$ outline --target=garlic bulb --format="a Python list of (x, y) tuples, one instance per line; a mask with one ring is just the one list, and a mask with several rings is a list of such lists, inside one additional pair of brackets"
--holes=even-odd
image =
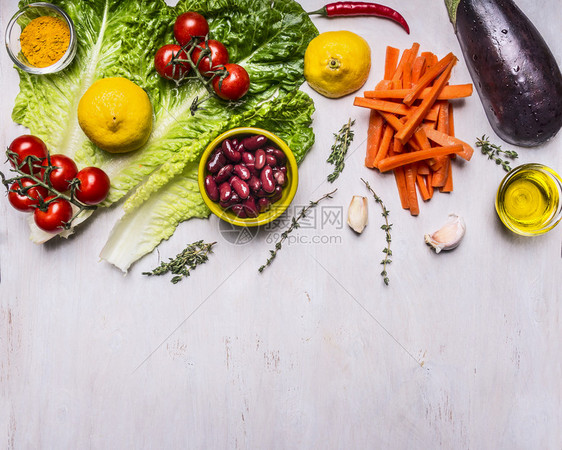
[(426, 243), (434, 249), (437, 254), (442, 250), (450, 250), (456, 248), (459, 244), (465, 233), (466, 227), (463, 219), (455, 214), (450, 214), (448, 220), (441, 228), (430, 235), (426, 234), (424, 237)]
[(347, 223), (354, 231), (358, 233), (362, 233), (368, 222), (368, 203), (366, 197), (354, 195), (352, 199), (348, 209), (348, 216)]

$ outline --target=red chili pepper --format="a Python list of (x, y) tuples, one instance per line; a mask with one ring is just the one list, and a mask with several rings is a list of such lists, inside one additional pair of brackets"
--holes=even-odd
[(380, 4), (365, 2), (336, 2), (328, 4), (319, 10), (308, 13), (309, 14), (319, 14), (326, 17), (359, 16), (373, 16), (387, 18), (396, 22), (402, 26), (409, 35), (410, 32), (409, 27), (405, 19), (401, 14), (389, 7)]

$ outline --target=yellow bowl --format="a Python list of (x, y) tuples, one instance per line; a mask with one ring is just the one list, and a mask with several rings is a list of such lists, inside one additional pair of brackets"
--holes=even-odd
[[(219, 136), (210, 143), (202, 155), (199, 165), (198, 180), (200, 191), (205, 203), (213, 213), (221, 219), (233, 225), (247, 227), (252, 227), (264, 225), (273, 221), (283, 214), (291, 203), (296, 193), (298, 184), (298, 167), (293, 153), (286, 143), (280, 138), (274, 134), (264, 129), (249, 127), (242, 127), (229, 130)], [(224, 209), (218, 202), (215, 202), (209, 198), (205, 190), (204, 181), (208, 173), (206, 166), (208, 158), (217, 147), (224, 140), (236, 136), (255, 135), (259, 134), (264, 135), (279, 149), (286, 155), (287, 160), (286, 164), (287, 168), (287, 181), (284, 187), (281, 199), (276, 202), (266, 211), (260, 214), (256, 217), (241, 218), (228, 209)]]

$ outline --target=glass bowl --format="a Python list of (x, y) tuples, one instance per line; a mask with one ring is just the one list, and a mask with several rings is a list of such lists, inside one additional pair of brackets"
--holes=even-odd
[(558, 174), (550, 168), (541, 164), (530, 163), (518, 166), (509, 172), (501, 182), (496, 195), (495, 206), (498, 216), (505, 226), (513, 232), (523, 236), (535, 236), (543, 234), (553, 229), (562, 219), (562, 180)]
[[(49, 3), (39, 2), (29, 4), (20, 9), (11, 19), (6, 29), (5, 40), (7, 50), (10, 57), (18, 68), (32, 74), (40, 75), (54, 73), (60, 71), (68, 66), (72, 61), (76, 53), (77, 41), (74, 25), (69, 16), (62, 10), (58, 7)], [(50, 66), (40, 68), (32, 65), (21, 52), (20, 35), (25, 26), (33, 19), (42, 16), (48, 16), (57, 17), (63, 20), (68, 26), (70, 33), (70, 38), (69, 47), (61, 58)]]
[[(296, 193), (298, 182), (298, 166), (292, 151), (284, 141), (276, 135), (264, 129), (248, 127), (243, 127), (230, 130), (220, 135), (210, 143), (204, 152), (199, 163), (198, 180), (200, 191), (204, 201), (211, 211), (221, 219), (235, 226), (250, 227), (254, 227), (264, 225), (271, 222), (276, 219), (284, 213), (292, 201)], [(217, 202), (212, 201), (207, 194), (205, 187), (205, 179), (208, 174), (207, 167), (207, 160), (223, 140), (236, 137), (248, 136), (249, 135), (264, 135), (279, 149), (285, 154), (286, 158), (287, 176), (281, 197), (277, 202), (273, 203), (269, 209), (261, 213), (256, 217), (240, 218), (232, 211), (224, 208)]]

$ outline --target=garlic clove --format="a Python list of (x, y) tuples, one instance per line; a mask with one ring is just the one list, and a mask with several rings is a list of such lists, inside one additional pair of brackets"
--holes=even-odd
[(465, 234), (466, 228), (464, 220), (459, 216), (455, 214), (450, 214), (446, 223), (441, 228), (430, 235), (426, 234), (424, 237), (426, 243), (434, 249), (437, 254), (442, 250), (450, 250), (457, 247)]
[(355, 195), (352, 199), (348, 209), (348, 216), (347, 223), (354, 231), (358, 233), (362, 233), (368, 222), (368, 204), (367, 197), (359, 196)]

